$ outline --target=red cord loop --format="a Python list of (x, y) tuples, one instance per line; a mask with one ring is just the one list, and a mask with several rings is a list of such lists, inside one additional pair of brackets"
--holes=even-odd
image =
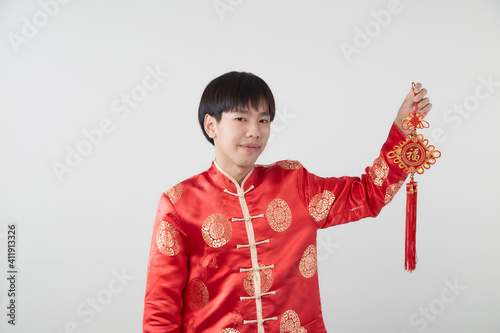
[[(415, 90), (416, 86), (414, 82), (412, 82), (412, 88), (414, 95), (415, 97), (416, 95)], [(416, 114), (418, 111), (418, 103), (415, 102), (415, 106), (414, 113)]]

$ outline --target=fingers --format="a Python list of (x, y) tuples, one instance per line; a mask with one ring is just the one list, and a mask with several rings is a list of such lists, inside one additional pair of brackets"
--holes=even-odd
[(413, 91), (416, 95), (422, 88), (422, 84), (418, 82), (419, 83), (416, 83), (413, 89)]
[(426, 97), (428, 90), (424, 88), (422, 90), (422, 84), (420, 83), (416, 83), (415, 86), (414, 91), (415, 95), (413, 99), (413, 102), (418, 103), (418, 108), (421, 113), (425, 116), (430, 110), (432, 106), (428, 97)]
[(413, 101), (411, 102), (418, 102), (423, 99), (426, 95), (427, 93), (427, 89), (422, 89), (422, 84), (420, 83), (416, 83), (410, 90), (408, 94), (409, 99)]
[(420, 90), (415, 89), (415, 95), (413, 99), (414, 102), (418, 102), (424, 99), (428, 92), (425, 88)]
[(426, 104), (424, 107), (420, 108), (420, 102), (419, 104), (419, 111), (423, 116), (424, 117), (428, 114), (432, 107), (432, 104), (430, 103)]
[(430, 104), (430, 100), (429, 98), (425, 98), (423, 99), (416, 103), (418, 103), (418, 108), (419, 110), (423, 109), (426, 105)]
[(417, 103), (418, 107), (418, 110), (423, 117), (425, 118), (431, 109), (432, 108), (432, 104), (430, 102), (429, 98), (424, 98), (424, 99)]
[(430, 99), (426, 96), (428, 92), (427, 89), (423, 88), (421, 83), (416, 83), (413, 87), (409, 92), (402, 105), (399, 111), (398, 110), (397, 123), (401, 119), (403, 119), (408, 116), (409, 113), (412, 113), (415, 107), (415, 103), (417, 106), (417, 111), (424, 117), (428, 114), (432, 107), (432, 104), (430, 103)]

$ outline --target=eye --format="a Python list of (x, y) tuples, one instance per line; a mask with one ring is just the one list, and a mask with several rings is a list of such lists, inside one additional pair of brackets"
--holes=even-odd
[(235, 120), (240, 121), (244, 121), (247, 120), (243, 117), (236, 117)]
[(269, 120), (267, 119), (261, 119), (260, 122), (263, 123), (269, 123)]

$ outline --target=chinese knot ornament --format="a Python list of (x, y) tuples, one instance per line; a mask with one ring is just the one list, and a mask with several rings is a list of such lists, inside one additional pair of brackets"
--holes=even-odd
[[(436, 160), (441, 154), (435, 147), (429, 144), (428, 140), (423, 138), (422, 134), (417, 134), (416, 129), (429, 128), (429, 123), (423, 119), (422, 115), (418, 110), (417, 102), (415, 106), (414, 112), (410, 113), (408, 117), (403, 120), (401, 125), (403, 129), (411, 130), (411, 134), (406, 136), (406, 141), (402, 141), (394, 147), (394, 150), (388, 153), (388, 158), (391, 159), (402, 168), (410, 175), (410, 181), (406, 186), (407, 192), (406, 215), (405, 260), (405, 270), (412, 272), (415, 268), (417, 260), (416, 251), (416, 215), (417, 193), (417, 182), (413, 180), (415, 173), (422, 174), (425, 169), (429, 169), (431, 165), (435, 164)], [(411, 83), (414, 90), (415, 84)]]

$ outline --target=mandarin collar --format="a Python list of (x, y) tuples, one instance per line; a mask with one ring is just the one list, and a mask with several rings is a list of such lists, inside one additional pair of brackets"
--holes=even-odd
[(209, 170), (209, 174), (213, 180), (215, 184), (233, 193), (239, 193), (238, 189), (240, 189), (244, 192), (249, 189), (252, 185), (255, 177), (254, 166), (244, 178), (242, 181), (241, 187), (238, 183), (232, 176), (219, 166), (215, 160), (214, 160)]

